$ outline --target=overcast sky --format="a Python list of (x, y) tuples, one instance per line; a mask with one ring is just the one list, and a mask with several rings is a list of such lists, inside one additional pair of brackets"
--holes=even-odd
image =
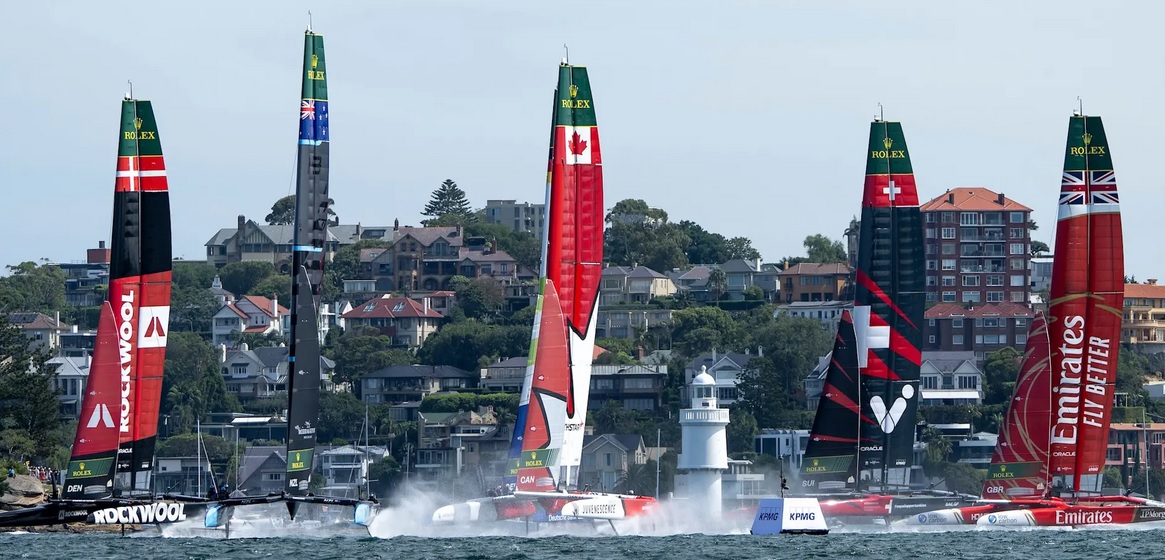
[(541, 202), (544, 190), (548, 111), (563, 43), (569, 43), (572, 63), (588, 65), (603, 144), (607, 204), (634, 197), (723, 235), (749, 237), (768, 262), (802, 253), (801, 239), (815, 232), (838, 238), (860, 205), (869, 122), (883, 103), (887, 120), (902, 120), (922, 199), (931, 199), (956, 186), (985, 186), (1035, 209), (1039, 239), (1051, 244), (1068, 117), (1082, 96), (1086, 113), (1104, 117), (1122, 198), (1128, 273), (1140, 279), (1163, 277), (1161, 166), (1165, 53), (1160, 27), (1165, 4), (1146, 2), (942, 2), (620, 1), (553, 2), (439, 1), (56, 2), (19, 0), (4, 6), (6, 43), (0, 98), (8, 123), (0, 163), (10, 218), (9, 241), (0, 245), (0, 265), (30, 260), (74, 261), (109, 235), (120, 100), (132, 78), (136, 97), (153, 100), (171, 183), (175, 257), (203, 259), (205, 242), (221, 227), (233, 227), (239, 213), (261, 222), (276, 199), (292, 192), (303, 38), (309, 8), (326, 43), (332, 144), (331, 193), (343, 223), (419, 225), (421, 207), (443, 179), (454, 178), (477, 208), (489, 198)]

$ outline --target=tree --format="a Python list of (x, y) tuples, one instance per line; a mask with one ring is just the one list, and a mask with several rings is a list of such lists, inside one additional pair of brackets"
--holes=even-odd
[(361, 262), (361, 253), (363, 249), (380, 248), (386, 248), (389, 244), (382, 240), (376, 239), (374, 240), (362, 240), (350, 245), (342, 246), (335, 254), (331, 262), (326, 269), (332, 273), (332, 282), (335, 287), (343, 289), (343, 280), (370, 279), (370, 275), (366, 273)]
[(332, 442), (338, 439), (343, 439), (349, 441), (357, 441), (360, 436), (365, 414), (365, 406), (353, 393), (343, 392), (320, 392), (320, 412), (317, 427), (317, 441), (324, 442)]
[(380, 335), (378, 331), (370, 329), (365, 331), (353, 330), (338, 338), (330, 354), (337, 364), (334, 373), (334, 381), (351, 383), (355, 387), (359, 387), (359, 380), (366, 374), (394, 365), (406, 365), (414, 363), (414, 357), (405, 350), (394, 347), (391, 337)]
[(501, 224), (491, 224), (486, 222), (483, 210), (474, 213), (472, 221), (464, 225), (465, 237), (482, 237), (491, 241), (496, 240), (496, 248), (507, 253), (522, 265), (534, 270), (538, 269), (541, 256), (541, 240), (537, 238), (530, 232), (516, 230)]
[(667, 222), (667, 212), (656, 208), (650, 208), (643, 200), (629, 199), (616, 203), (605, 219), (608, 224), (604, 242), (604, 259), (612, 263), (623, 266), (644, 265), (659, 272), (688, 265), (687, 254), (691, 241), (683, 226)]
[(6, 454), (18, 459), (48, 458), (57, 446), (63, 444), (66, 436), (62, 433), (59, 409), (60, 405), (54, 386), (56, 367), (47, 363), (50, 358), (49, 353), (36, 346), (31, 345), (20, 328), (7, 322), (6, 316), (0, 313), (0, 365), (0, 439), (10, 448), (5, 450)]
[[(273, 205), (271, 211), (265, 218), (267, 225), (290, 225), (295, 223), (295, 207), (296, 195), (292, 194), (283, 197), (277, 200)], [(330, 197), (327, 201), (328, 208), (327, 213), (330, 216), (335, 216), (336, 214), (332, 207), (335, 203)]]
[(588, 414), (588, 419), (592, 420), (596, 434), (627, 434), (634, 433), (638, 425), (639, 414), (634, 411), (625, 410), (620, 400), (608, 400), (603, 407)]
[(464, 283), (458, 283), (459, 287), (456, 291), (457, 302), (464, 312), (466, 317), (491, 322), (496, 316), (505, 302), (505, 295), (503, 286), (491, 277), (486, 276), (476, 278)]
[(656, 461), (648, 459), (644, 464), (631, 463), (626, 470), (620, 472), (615, 491), (634, 495), (649, 496), (654, 494), (656, 471)]
[(1049, 246), (1044, 242), (1036, 240), (1032, 240), (1030, 246), (1030, 253), (1031, 257), (1037, 257), (1045, 255), (1051, 252)]
[(984, 404), (990, 405), (999, 404), (1005, 404), (1010, 401), (1020, 371), (1022, 360), (1022, 355), (1012, 347), (1005, 347), (988, 355), (984, 362)]
[(756, 419), (746, 410), (740, 406), (732, 406), (730, 410), (730, 419), (726, 434), (728, 449), (728, 453), (733, 456), (753, 451), (755, 447), (754, 438), (759, 432)]
[(219, 270), (219, 276), (224, 289), (234, 294), (247, 294), (265, 278), (279, 274), (272, 263), (259, 261), (246, 261), (227, 264)]
[(755, 285), (746, 287), (743, 294), (746, 301), (759, 301), (764, 299), (764, 293), (763, 289)]
[(727, 279), (726, 274), (721, 268), (715, 268), (710, 271), (707, 283), (708, 288), (713, 300), (718, 301), (723, 295), (727, 288)]
[(924, 455), (923, 471), (926, 475), (933, 478), (942, 476), (946, 469), (946, 462), (953, 449), (953, 443), (943, 435), (941, 431), (932, 426), (928, 426), (924, 429), (921, 440), (926, 444)]
[(815, 234), (806, 237), (802, 243), (807, 252), (807, 256), (810, 262), (825, 263), (844, 262), (848, 262), (848, 255), (845, 247), (841, 241), (836, 241), (820, 234)]
[(291, 301), (291, 279), (290, 275), (274, 274), (264, 278), (247, 291), (248, 295), (262, 296), (268, 298), (276, 298), (286, 305), (290, 305)]
[[(464, 191), (451, 179), (447, 179), (431, 194), (431, 199), (424, 208), (422, 215), (430, 216), (440, 219), (447, 215), (454, 215), (462, 217), (465, 221), (469, 221), (473, 213)], [(428, 220), (425, 225), (429, 225)]]
[(737, 326), (728, 313), (716, 307), (694, 307), (673, 312), (672, 317), (672, 338), (674, 347), (686, 356), (693, 357), (716, 348), (724, 350), (736, 348), (737, 336)]
[(757, 355), (750, 360), (742, 373), (738, 386), (743, 406), (755, 417), (761, 428), (784, 427), (790, 422), (802, 423), (804, 390), (800, 380), (816, 366), (818, 358), (828, 352), (832, 345), (833, 338), (830, 333), (822, 329), (816, 320), (782, 314), (771, 321), (762, 323), (751, 335), (751, 342), (763, 349), (763, 356)]
[(10, 276), (0, 277), (0, 311), (16, 312), (16, 311), (52, 313), (66, 307), (64, 290), (65, 286), (65, 275), (58, 267), (47, 265), (38, 266), (34, 262), (28, 261), (14, 266), (7, 266)]
[(529, 350), (532, 325), (523, 326), (519, 325), (506, 326), (486, 324), (472, 319), (449, 324), (436, 333), (428, 337), (417, 355), (421, 363), (429, 365), (449, 365), (469, 371), (476, 371), (483, 361), (488, 362), (505, 357), (526, 356)]
[(964, 463), (946, 463), (943, 474), (945, 478), (945, 486), (950, 491), (973, 495), (979, 495), (982, 491), (984, 481), (986, 477), (986, 470), (976, 468), (972, 465)]

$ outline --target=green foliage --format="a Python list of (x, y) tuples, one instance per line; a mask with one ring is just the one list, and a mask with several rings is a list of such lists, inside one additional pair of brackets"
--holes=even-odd
[(471, 393), (450, 392), (446, 393), (438, 393), (427, 396), (422, 400), (419, 411), (427, 413), (430, 412), (450, 412), (473, 411), (477, 410), (478, 395)]
[(258, 261), (243, 261), (245, 262), (230, 263), (219, 269), (219, 275), (224, 289), (234, 294), (249, 294), (253, 288), (266, 278), (279, 274), (272, 263)]
[(686, 356), (693, 357), (716, 348), (723, 350), (734, 348), (733, 344), (737, 339), (737, 325), (728, 313), (715, 307), (695, 307), (677, 311), (672, 314), (672, 339), (674, 348)]
[(738, 386), (741, 393), (741, 401), (748, 411), (752, 413), (761, 427), (786, 427), (781, 422), (782, 410), (797, 415), (803, 410), (804, 390), (801, 381), (804, 375), (815, 367), (818, 357), (827, 353), (832, 347), (832, 337), (816, 320), (782, 314), (771, 320), (756, 321), (759, 326), (752, 328), (752, 341), (764, 348), (764, 355), (754, 357), (745, 368)]
[(237, 331), (230, 332), (230, 340), (237, 345), (247, 344), (250, 349), (265, 347), (276, 347), (286, 344), (287, 340), (280, 334), (275, 332), (259, 333), (249, 333)]
[(724, 294), (727, 288), (727, 275), (721, 268), (715, 268), (710, 271), (707, 282), (707, 286), (713, 301), (719, 301)]
[(164, 366), (162, 392), (164, 399), (159, 420), (167, 423), (161, 433), (178, 434), (189, 433), (194, 429), (196, 422), (210, 412), (237, 412), (243, 410), (235, 396), (227, 392), (225, 381), (220, 372), (219, 357), (211, 344), (196, 334), (185, 332), (171, 332), (167, 341), (167, 351)]
[(1014, 347), (1005, 347), (988, 355), (984, 362), (984, 404), (1006, 404), (1011, 398), (1021, 367), (1023, 356)]
[(738, 457), (745, 453), (752, 452), (755, 448), (754, 437), (760, 433), (755, 417), (742, 407), (734, 405), (730, 410), (730, 422), (726, 430), (726, 436), (729, 456)]
[[(293, 194), (282, 197), (273, 204), (271, 212), (265, 218), (267, 225), (287, 225), (294, 224), (295, 220), (295, 206), (296, 196)], [(332, 208), (334, 201), (328, 198), (328, 216), (335, 216), (335, 212)]]
[(625, 352), (604, 352), (593, 361), (593, 364), (598, 365), (631, 365), (636, 363), (636, 360)]
[(742, 292), (746, 301), (758, 301), (764, 299), (764, 290), (758, 286), (753, 285), (748, 287)]
[[(198, 447), (198, 435), (193, 433), (175, 435), (160, 441), (156, 453), (158, 457), (196, 457), (200, 455)], [(208, 458), (210, 462), (224, 464), (229, 461), (234, 452), (233, 444), (218, 436), (205, 434), (201, 436), (204, 449), (201, 455), (204, 460)]]
[(0, 278), (0, 312), (41, 312), (50, 315), (66, 307), (64, 291), (65, 285), (65, 275), (58, 267), (48, 265), (38, 266), (33, 262), (27, 261), (16, 265), (7, 267), (10, 274)]
[(491, 361), (502, 357), (526, 356), (529, 350), (532, 326), (513, 325), (509, 326), (491, 325), (470, 319), (464, 321), (448, 324), (437, 333), (428, 337), (418, 353), (418, 357), (422, 363), (429, 365), (449, 365), (469, 371), (476, 371), (480, 360), (485, 359)]
[(286, 306), (291, 304), (291, 275), (275, 274), (264, 278), (251, 288), (246, 295), (262, 296), (268, 298), (277, 298), (282, 305)]
[(656, 471), (656, 461), (648, 459), (644, 464), (628, 464), (628, 469), (619, 473), (619, 478), (616, 484), (615, 491), (628, 494), (646, 496), (654, 495), (655, 491)]
[(947, 468), (947, 461), (953, 450), (953, 443), (943, 435), (941, 431), (931, 425), (924, 429), (921, 440), (926, 444), (924, 455), (923, 468), (925, 474), (929, 477), (940, 477)]
[(5, 358), (0, 360), (0, 452), (12, 458), (39, 461), (47, 458), (72, 434), (65, 434), (60, 421), (59, 404), (54, 385), (55, 367), (45, 363), (51, 358), (48, 353), (30, 345), (19, 327), (8, 323), (5, 315), (0, 314), (0, 355)]
[(592, 411), (588, 414), (588, 419), (592, 419), (596, 434), (623, 434), (636, 433), (639, 422), (639, 413), (624, 409), (621, 402), (617, 400), (608, 400), (600, 409)]
[[(486, 322), (492, 322), (500, 311), (505, 301), (505, 295), (503, 287), (494, 278), (482, 276), (465, 282), (458, 282), (456, 293), (458, 305), (463, 311), (467, 318), (477, 319)], [(465, 277), (456, 275), (452, 280)]]
[(415, 362), (414, 357), (407, 351), (393, 346), (391, 337), (379, 335), (378, 331), (373, 329), (359, 330), (353, 329), (337, 339), (330, 353), (336, 364), (334, 375), (335, 382), (347, 382), (359, 387), (359, 380), (366, 374), (394, 365), (407, 365)]
[(749, 239), (742, 237), (727, 239), (721, 234), (708, 232), (699, 225), (687, 220), (679, 222), (678, 227), (689, 239), (686, 251), (687, 262), (695, 264), (719, 264), (735, 259), (757, 259), (761, 257), (760, 252), (753, 248)]
[(945, 485), (948, 490), (978, 496), (982, 491), (984, 482), (986, 478), (986, 470), (976, 468), (972, 465), (964, 463), (946, 463), (942, 473), (945, 478)]
[(643, 200), (627, 199), (617, 203), (606, 217), (607, 226), (604, 243), (604, 258), (609, 262), (622, 266), (643, 265), (658, 271), (667, 271), (688, 265), (687, 251), (691, 242), (683, 227), (667, 221), (667, 213), (662, 210), (648, 207)]
[[(507, 325), (532, 326), (536, 314), (536, 307), (533, 305), (529, 305), (518, 310), (500, 323)], [(600, 343), (596, 343), (600, 346), (605, 347)]]
[(841, 262), (848, 262), (848, 255), (845, 246), (841, 241), (836, 241), (820, 234), (815, 234), (806, 237), (802, 243), (807, 253), (808, 262), (826, 263)]
[(1030, 246), (1030, 255), (1033, 257), (1037, 257), (1044, 256), (1052, 252), (1047, 244), (1038, 240), (1032, 240)]
[(342, 289), (344, 280), (371, 279), (370, 274), (366, 273), (360, 261), (361, 250), (368, 248), (381, 248), (388, 247), (389, 243), (383, 240), (376, 239), (372, 240), (362, 240), (350, 245), (344, 246), (337, 250), (326, 269), (332, 274), (331, 278), (333, 286), (338, 289)]
[[(443, 218), (448, 215), (454, 215), (461, 218), (467, 222), (471, 220), (473, 213), (464, 191), (451, 179), (447, 179), (431, 194), (431, 199), (426, 205), (422, 213), (423, 215)], [(424, 225), (439, 225), (431, 220), (427, 220)]]
[(317, 441), (328, 442), (340, 438), (358, 442), (362, 436), (362, 430), (365, 414), (365, 405), (355, 395), (345, 392), (329, 392), (325, 391), (320, 393), (319, 417), (317, 425)]
[(204, 263), (175, 263), (173, 270), (173, 279), (171, 297), (171, 312), (170, 323), (172, 331), (210, 333), (213, 315), (220, 309), (220, 304), (210, 290), (216, 270), (214, 266)]
[(1103, 472), (1103, 477), (1102, 488), (1124, 488), (1124, 481), (1122, 478), (1120, 469), (1116, 467), (1106, 467)]

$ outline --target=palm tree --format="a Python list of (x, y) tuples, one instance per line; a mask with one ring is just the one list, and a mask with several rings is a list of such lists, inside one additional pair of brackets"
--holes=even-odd
[(727, 289), (727, 282), (726, 273), (721, 269), (718, 268), (711, 270), (707, 281), (707, 285), (713, 297), (713, 300), (718, 302), (720, 298)]
[(615, 488), (616, 492), (638, 495), (651, 495), (654, 493), (655, 477), (655, 461), (649, 460), (643, 464), (631, 464), (627, 470), (621, 472)]

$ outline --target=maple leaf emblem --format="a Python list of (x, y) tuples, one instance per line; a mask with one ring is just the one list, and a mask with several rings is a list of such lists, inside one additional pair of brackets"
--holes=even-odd
[(580, 155), (587, 150), (587, 141), (582, 140), (577, 130), (573, 132), (573, 134), (568, 145), (572, 155)]

